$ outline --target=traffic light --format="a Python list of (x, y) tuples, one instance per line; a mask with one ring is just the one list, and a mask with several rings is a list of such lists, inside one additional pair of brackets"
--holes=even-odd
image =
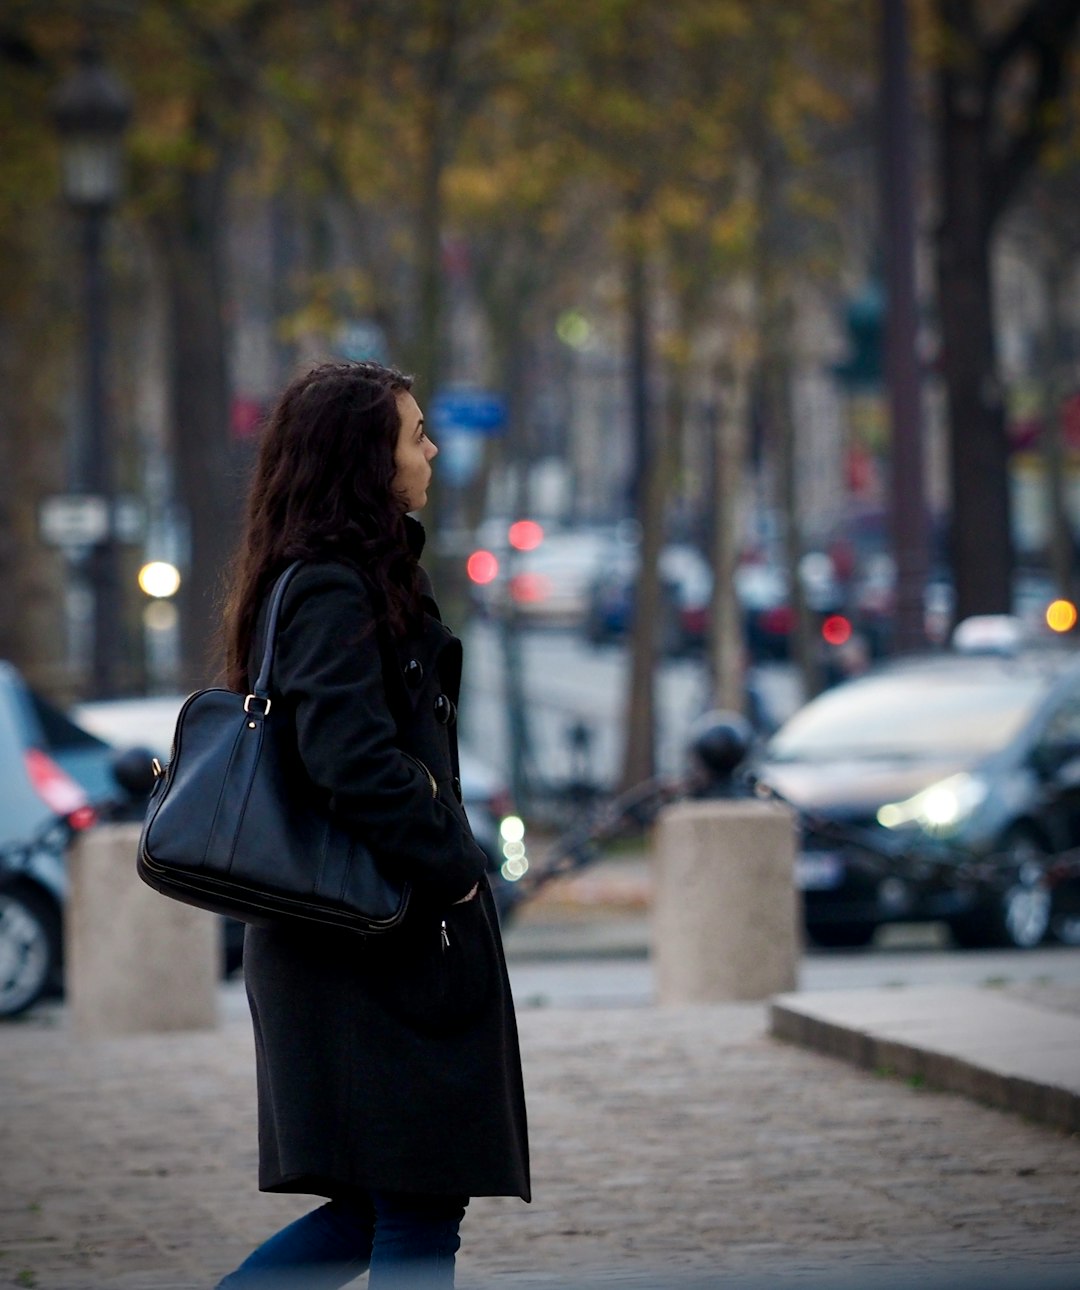
[(849, 345), (849, 353), (847, 359), (833, 367), (833, 372), (842, 384), (850, 390), (864, 389), (880, 385), (883, 378), (883, 337), (885, 317), (885, 298), (882, 287), (872, 278), (849, 303), (845, 312), (845, 322)]

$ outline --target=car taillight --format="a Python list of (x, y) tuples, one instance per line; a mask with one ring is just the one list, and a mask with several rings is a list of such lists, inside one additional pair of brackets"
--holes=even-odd
[(97, 822), (98, 816), (96, 810), (88, 804), (77, 809), (67, 817), (68, 826), (74, 831), (81, 831), (89, 828)]
[(478, 550), (471, 554), (466, 563), (467, 574), (471, 581), (479, 585), (486, 585), (494, 581), (499, 571), (499, 562), (494, 554), (485, 550)]
[(789, 635), (794, 628), (795, 616), (792, 607), (782, 605), (769, 608), (761, 613), (760, 620), (762, 628), (772, 634), (779, 635)]
[(45, 804), (55, 815), (67, 818), (72, 828), (79, 829), (89, 827), (96, 820), (96, 815), (82, 787), (41, 750), (31, 748), (25, 752), (25, 762), (28, 774), (35, 791)]
[(683, 629), (689, 633), (704, 634), (708, 627), (708, 620), (709, 614), (707, 609), (703, 607), (682, 608), (679, 617)]
[(540, 602), (548, 598), (552, 590), (552, 583), (550, 578), (543, 574), (531, 573), (521, 573), (512, 578), (510, 584), (511, 595), (516, 602), (523, 604)]
[(845, 644), (852, 638), (852, 627), (850, 621), (842, 615), (831, 615), (823, 621), (821, 628), (821, 634), (826, 643), (833, 646), (839, 646)]

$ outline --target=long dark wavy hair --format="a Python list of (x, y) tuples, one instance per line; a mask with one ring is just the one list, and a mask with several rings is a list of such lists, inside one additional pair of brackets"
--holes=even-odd
[(395, 637), (405, 635), (421, 618), (419, 570), (406, 535), (405, 498), (395, 491), (395, 450), (401, 422), (396, 396), (411, 389), (412, 377), (374, 362), (324, 363), (293, 381), (283, 392), (264, 429), (247, 502), (244, 530), (232, 570), (223, 623), (228, 687), (243, 693), (248, 687), (248, 660), (259, 607), (275, 577), (294, 559), (342, 558), (362, 569), (376, 593), (382, 615)]

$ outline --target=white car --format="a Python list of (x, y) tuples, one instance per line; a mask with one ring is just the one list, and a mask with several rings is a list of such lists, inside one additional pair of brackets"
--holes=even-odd
[(546, 532), (542, 542), (532, 550), (510, 552), (507, 546), (494, 543), (488, 547), (499, 561), (498, 573), (493, 580), (474, 589), (475, 601), (488, 613), (501, 616), (511, 605), (521, 620), (529, 625), (571, 628), (583, 626), (589, 613), (592, 587), (600, 575), (614, 564), (622, 564), (633, 547), (621, 539), (614, 528)]

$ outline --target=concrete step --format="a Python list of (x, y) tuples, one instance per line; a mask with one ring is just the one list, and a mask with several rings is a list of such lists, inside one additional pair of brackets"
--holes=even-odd
[(976, 987), (927, 987), (895, 989), (864, 989), (781, 995), (770, 1001), (769, 1028), (774, 1036), (872, 1069), (914, 1080), (1074, 1132), (1080, 1131), (1080, 1018)]

